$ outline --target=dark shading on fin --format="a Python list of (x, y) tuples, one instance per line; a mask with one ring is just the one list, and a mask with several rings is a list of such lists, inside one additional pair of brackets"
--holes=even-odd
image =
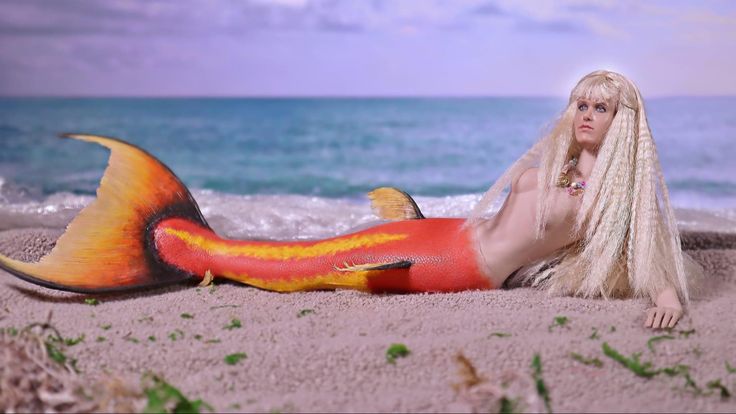
[(378, 265), (374, 267), (367, 268), (366, 270), (386, 270), (390, 269), (409, 268), (412, 264), (412, 262), (408, 261), (399, 261), (393, 263)]
[(371, 205), (374, 211), (380, 218), (393, 221), (413, 219), (425, 219), (416, 203), (409, 194), (394, 187), (380, 187), (369, 192), (368, 196), (371, 200)]
[(181, 217), (207, 227), (206, 222), (189, 191), (167, 166), (139, 147), (114, 138), (80, 134), (66, 134), (61, 137), (96, 143), (111, 149), (108, 165), (97, 190), (97, 198), (80, 212), (69, 225), (50, 253), (35, 263), (27, 263), (0, 255), (0, 267), (25, 280), (45, 287), (83, 293), (120, 291), (179, 282), (191, 278), (191, 274), (163, 263), (154, 252), (151, 230), (159, 220), (169, 217)]
[(357, 265), (354, 264), (352, 265), (345, 264), (345, 267), (341, 268), (335, 266), (336, 270), (343, 271), (358, 271), (381, 270), (398, 269), (405, 268), (409, 268), (413, 263), (409, 261), (404, 260), (400, 261), (388, 263), (369, 263)]

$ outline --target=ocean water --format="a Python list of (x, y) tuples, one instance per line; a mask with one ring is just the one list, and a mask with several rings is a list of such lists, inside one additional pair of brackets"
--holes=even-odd
[[(161, 159), (190, 187), (212, 225), (238, 237), (297, 238), (319, 237), (374, 223), (365, 193), (378, 186), (396, 186), (414, 195), (427, 216), (465, 216), (484, 190), (542, 134), (566, 103), (560, 98), (486, 98), (246, 99), (122, 99), (0, 98), (0, 229), (36, 225), (63, 226), (92, 198), (107, 161), (107, 150), (96, 145), (54, 138), (60, 132), (78, 132), (114, 136), (137, 144)], [(684, 97), (646, 100), (647, 112), (674, 205), (683, 209), (707, 210), (717, 215), (732, 217), (736, 204), (736, 97)]]

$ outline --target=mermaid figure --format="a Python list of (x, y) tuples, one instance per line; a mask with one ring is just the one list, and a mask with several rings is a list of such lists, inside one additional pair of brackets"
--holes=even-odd
[[(681, 250), (679, 234), (640, 93), (632, 82), (615, 72), (597, 71), (584, 76), (572, 90), (567, 106), (549, 131), (505, 172), (480, 199), (468, 218), (425, 218), (408, 193), (387, 186), (368, 193), (376, 213), (388, 222), (327, 239), (304, 241), (231, 240), (218, 236), (209, 226), (189, 191), (170, 169), (145, 150), (117, 139), (93, 135), (66, 134), (62, 137), (96, 143), (110, 149), (110, 158), (95, 199), (74, 218), (49, 254), (36, 263), (26, 263), (0, 255), (0, 267), (25, 280), (50, 288), (78, 292), (114, 292), (191, 281), (208, 284), (215, 278), (225, 278), (263, 289), (282, 292), (345, 288), (375, 293), (452, 292), (474, 289), (497, 289), (512, 280), (546, 290), (551, 295), (570, 295), (588, 298), (650, 297), (656, 305), (647, 310), (645, 326), (655, 328), (674, 327), (690, 303), (690, 293), (704, 270)], [(491, 208), (500, 200), (504, 201), (499, 209)]]

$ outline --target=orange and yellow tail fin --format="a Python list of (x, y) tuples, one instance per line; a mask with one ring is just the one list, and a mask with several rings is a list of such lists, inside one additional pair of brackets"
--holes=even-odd
[(169, 168), (141, 148), (114, 138), (79, 134), (66, 134), (61, 137), (97, 143), (110, 149), (111, 154), (94, 201), (82, 210), (69, 225), (50, 253), (35, 263), (26, 263), (0, 255), (0, 267), (27, 281), (51, 288), (79, 292), (121, 291), (147, 286), (168, 284), (188, 279), (193, 275), (166, 264), (158, 258), (154, 249), (151, 229), (161, 218), (180, 217), (208, 227), (206, 222), (189, 191)]

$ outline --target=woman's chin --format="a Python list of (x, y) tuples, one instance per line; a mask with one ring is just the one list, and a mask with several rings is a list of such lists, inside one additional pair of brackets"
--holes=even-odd
[(581, 136), (576, 135), (575, 139), (578, 144), (583, 148), (592, 148), (598, 145), (598, 140), (593, 137), (589, 136), (584, 133), (584, 134), (579, 135)]

